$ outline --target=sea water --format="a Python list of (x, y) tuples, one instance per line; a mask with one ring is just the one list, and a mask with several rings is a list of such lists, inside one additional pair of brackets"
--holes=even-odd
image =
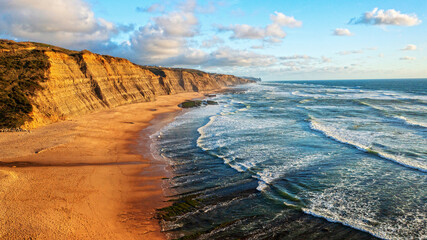
[(373, 238), (396, 239), (427, 239), (427, 80), (413, 79), (375, 80), (264, 82), (240, 86), (211, 98), (219, 103), (189, 110), (179, 116), (170, 124), (152, 136), (160, 155), (169, 161), (174, 177), (168, 180), (169, 187), (175, 192), (174, 198), (192, 197), (201, 203), (163, 223), (164, 230), (173, 238), (185, 236), (198, 239), (224, 239), (237, 238), (260, 239), (266, 238), (285, 239), (368, 239)]

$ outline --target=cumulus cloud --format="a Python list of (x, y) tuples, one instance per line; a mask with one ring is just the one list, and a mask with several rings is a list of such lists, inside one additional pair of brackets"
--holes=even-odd
[(199, 50), (191, 49), (191, 51), (178, 55), (178, 56), (166, 59), (161, 64), (167, 64), (171, 66), (190, 66), (194, 67), (196, 65), (207, 68), (216, 67), (226, 68), (241, 67), (254, 67), (269, 66), (273, 65), (277, 62), (277, 58), (273, 56), (269, 55), (258, 54), (250, 51), (234, 49), (227, 47), (221, 47), (210, 53), (207, 53), (203, 51)]
[(218, 31), (230, 31), (233, 33), (231, 37), (233, 39), (261, 39), (266, 41), (275, 43), (279, 42), (286, 37), (286, 33), (284, 32), (283, 27), (288, 27), (293, 28), (302, 26), (302, 21), (297, 20), (293, 17), (286, 16), (284, 13), (276, 12), (270, 16), (272, 23), (264, 27), (255, 27), (250, 25), (244, 24), (239, 24), (227, 26), (218, 26)]
[(413, 44), (409, 44), (400, 50), (405, 51), (413, 51), (417, 49), (416, 45)]
[(191, 66), (192, 67), (199, 66), (207, 62), (208, 57), (207, 53), (199, 49), (189, 48), (185, 48), (180, 51), (180, 53), (174, 56), (168, 58), (162, 59), (159, 63), (162, 65), (177, 67)]
[(232, 49), (227, 47), (223, 47), (209, 54), (209, 56), (204, 65), (209, 66), (270, 66), (276, 63), (277, 61), (276, 57), (268, 55), (259, 54), (249, 51)]
[(352, 24), (358, 24), (381, 25), (386, 25), (407, 26), (414, 26), (420, 24), (422, 21), (418, 18), (416, 14), (403, 14), (393, 9), (385, 10), (376, 8), (369, 12), (365, 12), (361, 17), (351, 19), (349, 23)]
[[(130, 37), (129, 46), (130, 51), (126, 55), (141, 64), (153, 64), (165, 66), (184, 67), (204, 67), (208, 68), (215, 67), (236, 67), (259, 66), (267, 66), (275, 63), (277, 60), (274, 56), (258, 54), (250, 51), (234, 49), (227, 47), (223, 47), (224, 40), (216, 36), (202, 42), (199, 49), (192, 47), (199, 42), (194, 39), (200, 36), (199, 30), (200, 26), (198, 19), (195, 14), (200, 7), (194, 0), (189, 0), (174, 7), (175, 11), (163, 13), (162, 15), (151, 18), (150, 22), (136, 30)], [(203, 49), (217, 49), (208, 51)]]
[(114, 24), (102, 18), (96, 18), (94, 13), (86, 3), (82, 0), (41, 0), (37, 1), (27, 0), (0, 0), (0, 28), (5, 36), (20, 39), (35, 41), (45, 42), (58, 45), (65, 47), (89, 47), (100, 43), (108, 44), (112, 36), (120, 32), (121, 29)]
[(232, 31), (233, 33), (232, 38), (239, 39), (262, 39), (266, 37), (266, 33), (265, 29), (244, 24), (238, 24), (240, 25), (223, 26), (219, 26), (218, 29), (220, 31)]
[(403, 57), (402, 57), (398, 60), (416, 60), (416, 58), (415, 57), (405, 56)]
[(150, 22), (143, 26), (133, 33), (130, 39), (131, 47), (135, 52), (138, 61), (149, 62), (155, 64), (164, 62), (168, 59), (183, 55), (187, 56), (197, 55), (198, 57), (201, 53), (188, 47), (188, 39), (194, 36), (198, 33), (199, 23), (197, 18), (194, 14), (194, 10), (196, 6), (194, 1), (187, 1), (177, 9), (179, 10), (156, 17), (152, 18)]
[(154, 18), (155, 27), (163, 31), (165, 35), (173, 37), (190, 37), (194, 36), (197, 32), (198, 20), (195, 15), (191, 12), (173, 12), (166, 15)]
[(338, 36), (351, 36), (354, 34), (352, 33), (347, 29), (343, 28), (336, 28), (333, 33), (333, 35)]
[(298, 20), (296, 20), (293, 16), (291, 17), (287, 16), (284, 14), (276, 11), (275, 14), (272, 14), (271, 13), (270, 18), (273, 22), (273, 24), (278, 24), (276, 25), (284, 26), (292, 28), (296, 27), (300, 27), (302, 26), (302, 22)]

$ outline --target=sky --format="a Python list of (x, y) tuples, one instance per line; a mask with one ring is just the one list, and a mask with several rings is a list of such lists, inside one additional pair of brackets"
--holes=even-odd
[(209, 72), (233, 74), (239, 76), (260, 77), (264, 80), (312, 80), (337, 79), (427, 78), (427, 0), (361, 0), (357, 1), (337, 0), (230, 0), (226, 1), (194, 0), (47, 0), (0, 0), (0, 38), (22, 41), (33, 41), (47, 43), (75, 50), (87, 49), (93, 52), (126, 58), (137, 64), (200, 69)]

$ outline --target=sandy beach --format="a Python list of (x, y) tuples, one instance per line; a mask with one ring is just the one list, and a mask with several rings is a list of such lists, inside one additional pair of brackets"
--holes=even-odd
[(149, 139), (141, 135), (141, 130), (147, 127), (160, 114), (180, 111), (178, 104), (187, 99), (202, 97), (203, 93), (185, 93), (169, 96), (160, 96), (154, 101), (123, 106), (74, 118), (66, 121), (56, 123), (28, 132), (0, 133), (0, 239), (165, 239), (155, 218), (155, 209), (167, 206), (161, 187), (162, 179), (165, 175), (165, 163), (151, 160), (148, 153)]

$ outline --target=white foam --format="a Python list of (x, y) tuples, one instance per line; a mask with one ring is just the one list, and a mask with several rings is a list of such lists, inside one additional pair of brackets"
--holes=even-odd
[[(418, 209), (406, 202), (404, 194), (395, 196), (401, 203), (393, 214), (393, 217), (389, 216), (385, 218), (380, 212), (383, 207), (384, 201), (383, 197), (378, 197), (384, 194), (380, 189), (384, 189), (380, 186), (376, 186), (375, 182), (366, 183), (366, 179), (362, 177), (353, 179), (349, 182), (348, 180), (344, 179), (333, 187), (326, 189), (319, 194), (311, 196), (310, 203), (302, 209), (305, 213), (318, 217), (320, 217), (332, 222), (338, 222), (350, 227), (370, 233), (375, 236), (386, 239), (425, 239), (427, 233), (425, 214), (425, 206)], [(418, 196), (420, 199), (414, 201), (421, 201), (422, 197)]]
[(402, 120), (406, 123), (406, 124), (416, 126), (427, 128), (427, 123), (423, 122), (415, 121), (417, 120), (406, 118), (408, 117), (400, 116), (396, 116), (394, 117)]
[[(287, 175), (286, 174), (308, 166), (313, 163), (317, 163), (321, 160), (328, 157), (319, 153), (311, 154), (305, 155), (301, 154), (297, 157), (293, 156), (289, 157), (291, 159), (286, 159), (286, 157), (282, 155), (282, 165), (277, 165), (265, 166), (265, 168), (260, 171), (257, 171), (253, 177), (259, 180), (257, 190), (259, 191), (263, 191), (276, 180), (283, 178)], [(295, 152), (296, 150), (289, 149), (288, 152)]]
[(364, 90), (348, 88), (329, 88), (322, 86), (318, 87), (300, 89), (295, 91), (291, 91), (291, 95), (308, 98), (323, 99), (349, 99), (347, 100), (362, 99), (387, 100), (410, 100), (427, 101), (427, 96), (416, 94), (412, 94), (393, 91), (383, 90)]
[(383, 135), (378, 133), (374, 133), (370, 132), (369, 136), (365, 135), (360, 131), (357, 132), (357, 134), (353, 134), (348, 130), (331, 126), (322, 125), (319, 121), (314, 118), (315, 117), (310, 116), (310, 127), (314, 130), (318, 131), (331, 138), (339, 142), (351, 145), (362, 151), (375, 153), (381, 157), (411, 168), (425, 172), (427, 172), (427, 165), (422, 161), (413, 161), (413, 159), (409, 159), (401, 155), (397, 155), (384, 152), (378, 149), (372, 150), (371, 145), (373, 139), (383, 137)]

